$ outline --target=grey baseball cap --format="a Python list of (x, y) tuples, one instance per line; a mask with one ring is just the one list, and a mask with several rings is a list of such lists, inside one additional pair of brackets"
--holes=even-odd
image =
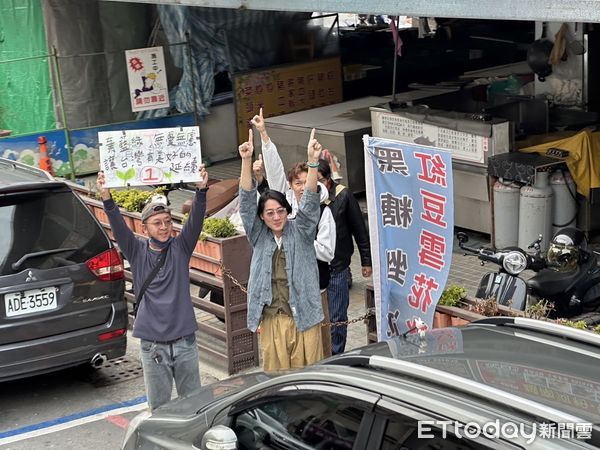
[(169, 207), (163, 203), (159, 202), (152, 202), (145, 205), (141, 213), (141, 219), (144, 224), (150, 217), (159, 214), (166, 213), (171, 214), (171, 211)]

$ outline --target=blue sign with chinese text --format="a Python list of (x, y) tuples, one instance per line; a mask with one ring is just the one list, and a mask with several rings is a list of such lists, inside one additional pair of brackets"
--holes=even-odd
[(378, 329), (378, 340), (385, 340), (415, 330), (419, 318), (431, 329), (435, 307), (447, 280), (452, 256), (454, 218), (453, 203), (452, 165), (451, 152), (442, 149), (365, 136), (365, 167), (367, 186), (367, 196), (373, 267), (373, 277)]

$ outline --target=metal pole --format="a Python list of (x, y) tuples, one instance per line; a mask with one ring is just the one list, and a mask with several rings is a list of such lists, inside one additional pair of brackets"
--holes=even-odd
[(6, 60), (0, 60), (0, 64), (18, 62), (32, 60), (37, 59), (41, 59), (53, 56), (50, 54), (46, 55), (34, 56), (28, 57), (18, 58)]
[(69, 164), (71, 168), (71, 178), (75, 180), (75, 172), (72, 155), (72, 151), (70, 139), (70, 134), (68, 128), (65, 108), (64, 103), (64, 99), (60, 74), (57, 52), (56, 48), (53, 45), (52, 52), (52, 56), (54, 63), (57, 93), (61, 112), (61, 119), (65, 134), (66, 145), (68, 153), (69, 160)]
[[(393, 70), (392, 93), (392, 102), (396, 104), (396, 79), (397, 57), (397, 41), (393, 42), (394, 51)], [(393, 20), (394, 20), (396, 24), (396, 29), (398, 38), (399, 40), (399, 32), (398, 28), (399, 22), (399, 16), (396, 16)]]
[(189, 67), (191, 80), (192, 90), (193, 104), (194, 122), (196, 126), (198, 125), (197, 112), (197, 104), (196, 89), (194, 75), (194, 69), (193, 71), (194, 66), (192, 56), (191, 44), (189, 31), (186, 31), (187, 48), (189, 63)]

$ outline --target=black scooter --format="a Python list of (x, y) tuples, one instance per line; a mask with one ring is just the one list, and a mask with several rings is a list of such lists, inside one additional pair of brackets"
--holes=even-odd
[[(527, 248), (536, 250), (534, 254), (530, 254), (518, 247), (509, 247), (496, 250), (484, 247), (475, 248), (467, 245), (468, 237), (467, 233), (459, 232), (457, 236), (459, 247), (469, 253), (477, 255), (483, 265), (489, 261), (500, 266), (498, 272), (484, 274), (475, 297), (484, 299), (495, 298), (498, 303), (524, 312), (528, 304), (534, 304), (541, 300), (546, 300), (554, 305), (549, 318), (564, 318), (575, 321), (583, 320), (589, 325), (600, 323), (600, 269), (596, 255), (592, 252), (588, 252), (585, 259), (573, 271), (561, 272), (554, 270), (540, 251), (541, 236)], [(519, 275), (526, 270), (531, 270), (537, 273), (525, 282)]]

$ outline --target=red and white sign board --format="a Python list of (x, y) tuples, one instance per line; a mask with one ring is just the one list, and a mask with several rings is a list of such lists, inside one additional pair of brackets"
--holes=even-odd
[(163, 50), (162, 46), (149, 48), (125, 50), (130, 97), (133, 112), (169, 107), (169, 102), (168, 89)]

